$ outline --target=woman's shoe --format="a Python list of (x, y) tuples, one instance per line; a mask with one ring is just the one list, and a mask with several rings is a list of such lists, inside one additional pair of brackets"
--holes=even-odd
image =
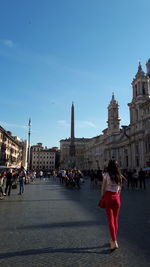
[(115, 241), (116, 248), (118, 249), (119, 248), (118, 245), (117, 241)]
[(117, 241), (113, 241), (111, 240), (110, 242), (110, 246), (112, 251), (118, 248), (118, 244)]

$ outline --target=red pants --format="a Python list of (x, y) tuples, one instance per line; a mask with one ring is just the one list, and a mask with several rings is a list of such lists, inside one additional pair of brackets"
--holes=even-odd
[(106, 212), (108, 219), (109, 228), (112, 240), (112, 241), (116, 241), (117, 240), (116, 235), (117, 237), (118, 225), (118, 219), (120, 208), (120, 197), (119, 193), (114, 192), (106, 191), (104, 195), (106, 210)]

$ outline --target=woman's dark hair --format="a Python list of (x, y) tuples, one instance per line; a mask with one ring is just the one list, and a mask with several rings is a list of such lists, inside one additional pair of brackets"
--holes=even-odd
[(117, 161), (113, 160), (110, 160), (108, 164), (108, 166), (107, 170), (109, 174), (111, 181), (116, 183), (117, 184), (121, 184), (122, 182), (122, 177), (120, 169), (118, 164)]

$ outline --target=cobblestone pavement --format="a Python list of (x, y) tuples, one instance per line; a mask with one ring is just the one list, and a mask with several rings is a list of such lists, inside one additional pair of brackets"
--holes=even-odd
[(17, 195), (17, 190), (12, 190), (11, 196), (0, 201), (0, 267), (11, 266), (20, 267), (24, 266), (33, 267), (31, 266), (40, 267), (46, 266), (65, 267), (142, 267), (150, 266), (150, 181), (147, 181), (148, 187), (146, 191), (140, 191), (128, 192), (125, 188), (121, 195), (122, 204), (120, 216), (120, 220), (118, 237), (119, 249), (112, 253), (109, 248), (109, 235), (105, 213), (105, 210), (100, 209), (97, 205), (99, 198), (99, 192), (98, 188), (91, 188), (88, 179), (82, 186), (80, 190), (74, 189), (68, 189), (52, 178), (50, 180), (46, 179), (41, 181), (38, 178), (35, 184), (26, 185), (24, 196)]

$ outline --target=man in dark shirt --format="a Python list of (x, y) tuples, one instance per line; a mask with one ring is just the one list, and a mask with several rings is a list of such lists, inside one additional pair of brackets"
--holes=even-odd
[(6, 184), (5, 193), (7, 196), (7, 189), (8, 191), (8, 196), (10, 196), (12, 185), (12, 177), (13, 179), (12, 174), (12, 170), (11, 169), (7, 172), (6, 177)]
[(139, 172), (139, 178), (140, 186), (141, 190), (143, 185), (144, 189), (146, 189), (145, 177), (145, 173), (142, 169), (142, 167)]

